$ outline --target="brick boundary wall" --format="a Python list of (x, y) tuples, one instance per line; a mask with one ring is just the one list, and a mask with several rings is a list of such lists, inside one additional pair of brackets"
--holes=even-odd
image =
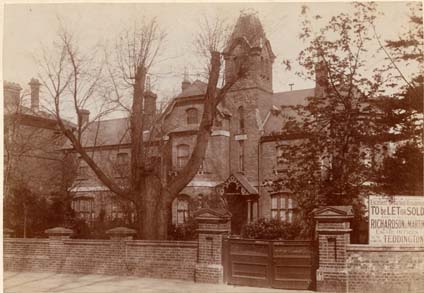
[(383, 247), (368, 245), (356, 245), (350, 244), (350, 219), (354, 216), (351, 207), (341, 206), (330, 206), (315, 210), (315, 214), (317, 237), (319, 244), (319, 267), (316, 272), (317, 286), (317, 292), (370, 293), (424, 293), (424, 247)]
[(380, 292), (389, 293), (424, 292), (424, 248), (418, 248), (378, 247), (367, 245), (351, 245), (347, 245), (347, 258), (346, 262), (347, 276), (347, 292)]
[(125, 240), (126, 241), (103, 240), (52, 239), (20, 239), (10, 238), (4, 240), (4, 271), (25, 271), (71, 273), (119, 275), (159, 278), (168, 278), (186, 280), (194, 280), (195, 268), (197, 261), (197, 242), (159, 241)]
[(111, 240), (90, 240), (70, 239), (73, 230), (57, 227), (44, 231), (49, 235), (49, 239), (30, 239), (8, 238), (12, 233), (4, 238), (3, 247), (4, 271), (24, 271), (70, 273), (118, 275), (176, 279), (208, 283), (223, 283), (222, 248), (223, 237), (229, 234), (231, 228), (230, 221), (232, 215), (225, 211), (217, 211), (209, 209), (201, 209), (195, 214), (198, 225), (198, 241), (162, 241), (132, 240), (135, 230), (122, 227), (116, 228), (106, 231)]

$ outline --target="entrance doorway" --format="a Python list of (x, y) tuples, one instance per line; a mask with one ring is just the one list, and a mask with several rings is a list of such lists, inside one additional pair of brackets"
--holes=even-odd
[(236, 235), (240, 235), (242, 228), (248, 221), (248, 208), (246, 199), (240, 194), (230, 193), (226, 193), (225, 198), (227, 202), (229, 211), (232, 215), (231, 222), (231, 233)]
[(243, 174), (239, 173), (235, 173), (230, 175), (224, 183), (220, 185), (218, 191), (224, 198), (227, 204), (228, 209), (232, 215), (231, 222), (231, 234), (236, 235), (240, 235), (244, 225), (256, 219), (258, 215), (258, 197), (259, 197), (257, 189), (251, 184)]

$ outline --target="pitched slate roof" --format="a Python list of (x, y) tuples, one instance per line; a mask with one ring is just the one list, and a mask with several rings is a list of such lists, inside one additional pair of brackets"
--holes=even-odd
[(273, 104), (277, 106), (288, 106), (305, 105), (307, 101), (306, 97), (314, 96), (314, 94), (315, 88), (308, 88), (310, 89), (305, 89), (289, 91), (285, 92), (275, 93), (272, 96)]
[(258, 191), (249, 181), (243, 174), (236, 172), (232, 174), (246, 190), (249, 194), (258, 194)]
[(230, 40), (234, 40), (240, 38), (247, 38), (247, 40), (252, 47), (262, 47), (262, 43), (265, 38), (265, 33), (261, 23), (259, 19), (256, 15), (252, 14), (243, 14), (239, 16), (239, 17), (232, 33)]
[(299, 105), (306, 105), (308, 97), (314, 96), (315, 89), (313, 87), (309, 89), (305, 89), (283, 92), (278, 93), (274, 93), (271, 97), (271, 104), (265, 105), (266, 109), (262, 109), (263, 112), (268, 113), (266, 117), (263, 122), (263, 130), (268, 134), (275, 131), (279, 131), (285, 118), (282, 118), (288, 116), (293, 117), (297, 117), (297, 114), (295, 110), (290, 108)]
[[(130, 142), (129, 122), (128, 118), (119, 118), (117, 119), (111, 119), (107, 120), (97, 121), (90, 122), (89, 126), (84, 131), (81, 139), (83, 147), (101, 146), (110, 145), (125, 144)], [(72, 145), (68, 142), (65, 146), (65, 148), (72, 148)]]

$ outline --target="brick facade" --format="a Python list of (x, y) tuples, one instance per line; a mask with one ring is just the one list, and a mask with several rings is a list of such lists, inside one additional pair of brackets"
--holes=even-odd
[[(226, 81), (232, 77), (239, 57), (247, 55), (248, 74), (237, 82), (218, 106), (216, 120), (213, 126), (203, 165), (198, 173), (181, 193), (195, 201), (201, 196), (207, 196), (211, 202), (221, 198), (217, 191), (235, 172), (245, 179), (242, 185), (247, 185), (247, 196), (233, 195), (233, 202), (242, 201), (244, 213), (240, 218), (243, 224), (260, 217), (270, 217), (270, 195), (263, 185), (263, 180), (268, 179), (272, 168), (268, 161), (275, 159), (275, 149), (261, 146), (261, 139), (282, 128), (287, 107), (303, 103), (313, 90), (304, 90), (274, 94), (272, 84), (272, 73), (275, 56), (261, 23), (257, 16), (250, 14), (242, 14), (237, 21), (224, 53), (224, 69)], [(196, 135), (202, 115), (207, 84), (201, 80), (189, 81), (185, 75), (180, 92), (160, 114), (156, 111), (156, 96), (147, 85), (146, 100), (147, 124), (151, 124), (155, 113), (159, 131), (152, 137), (153, 143), (148, 148), (148, 160), (153, 157), (159, 162), (153, 166), (161, 168), (161, 175), (164, 184), (182, 168), (178, 164), (178, 146), (187, 145), (190, 154), (194, 148)], [(129, 150), (130, 143), (128, 118), (113, 119), (99, 121), (90, 121), (88, 111), (84, 111), (84, 120), (90, 122), (83, 134), (82, 144), (102, 170), (119, 184), (125, 185), (123, 176), (115, 171), (119, 154), (128, 153), (127, 166), (131, 160)], [(77, 164), (78, 177), (66, 187), (75, 195), (76, 202), (86, 200), (92, 202), (93, 208), (87, 213), (78, 209), (78, 203), (73, 207), (89, 222), (93, 222), (104, 214), (109, 221), (122, 211), (113, 212), (114, 200), (112, 195), (95, 176), (88, 166), (78, 159), (78, 155), (69, 143), (61, 149)], [(164, 152), (159, 153), (156, 148), (157, 144), (163, 147)], [(52, 171), (58, 168), (45, 168)], [(146, 133), (146, 139), (151, 133)]]
[[(297, 91), (293, 95), (289, 93), (272, 93), (272, 68), (275, 57), (269, 42), (258, 18), (253, 15), (241, 15), (237, 23), (225, 50), (225, 77), (231, 78), (235, 65), (235, 57), (239, 54), (248, 54), (249, 73), (247, 77), (239, 80), (218, 107), (218, 112), (206, 152), (204, 161), (196, 176), (192, 180), (180, 193), (181, 196), (190, 198), (190, 216), (201, 206), (197, 204), (200, 197), (207, 198), (206, 202), (218, 202), (221, 198), (217, 191), (233, 174), (237, 173), (245, 179), (242, 185), (248, 185), (246, 196), (233, 195), (233, 201), (246, 201), (239, 206), (234, 206), (234, 210), (245, 209), (237, 218), (242, 217), (238, 226), (260, 217), (270, 217), (271, 199), (267, 189), (263, 187), (263, 181), (271, 176), (272, 168), (269, 162), (276, 160), (276, 149), (261, 146), (261, 138), (281, 129), (284, 119), (282, 104), (300, 104), (312, 91)], [(174, 98), (161, 115), (161, 138), (167, 146), (167, 153), (162, 156), (162, 172), (165, 181), (172, 179), (181, 170), (178, 148), (184, 146), (190, 154), (195, 147), (197, 130), (203, 113), (204, 100), (207, 84), (199, 80), (191, 81), (185, 76), (181, 86), (182, 91)], [(100, 123), (110, 126), (100, 126), (106, 129), (111, 128), (124, 130), (123, 120), (105, 121)], [(105, 145), (117, 148), (112, 142), (118, 140), (110, 138), (104, 139)], [(110, 159), (98, 154), (95, 161), (106, 162)], [(250, 40), (248, 46), (239, 43), (240, 39), (245, 37)], [(172, 210), (172, 222), (176, 221), (176, 202)], [(89, 191), (95, 198), (101, 194)], [(107, 152), (97, 147), (96, 152)], [(85, 185), (89, 182), (78, 182)], [(96, 217), (99, 210), (96, 206)], [(77, 196), (83, 193), (79, 190)]]
[(63, 155), (59, 150), (64, 143), (66, 139), (58, 130), (58, 126), (54, 116), (46, 112), (39, 109), (39, 81), (33, 78), (30, 83), (31, 87), (31, 97), (30, 104), (24, 99), (25, 91), (21, 93), (22, 89), (18, 84), (7, 82), (3, 83), (4, 97), (4, 165), (5, 178), (7, 178), (6, 187), (6, 192), (11, 186), (29, 189), (35, 194), (47, 197), (56, 192), (62, 191), (63, 182), (72, 171), (70, 165), (65, 171), (63, 167), (64, 160)]

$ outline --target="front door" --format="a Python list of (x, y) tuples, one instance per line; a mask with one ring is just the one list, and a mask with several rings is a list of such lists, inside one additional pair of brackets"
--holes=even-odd
[(240, 194), (225, 194), (226, 200), (227, 201), (229, 210), (232, 215), (231, 220), (231, 234), (236, 235), (240, 235), (243, 226), (247, 223), (248, 217), (248, 206), (245, 197)]

